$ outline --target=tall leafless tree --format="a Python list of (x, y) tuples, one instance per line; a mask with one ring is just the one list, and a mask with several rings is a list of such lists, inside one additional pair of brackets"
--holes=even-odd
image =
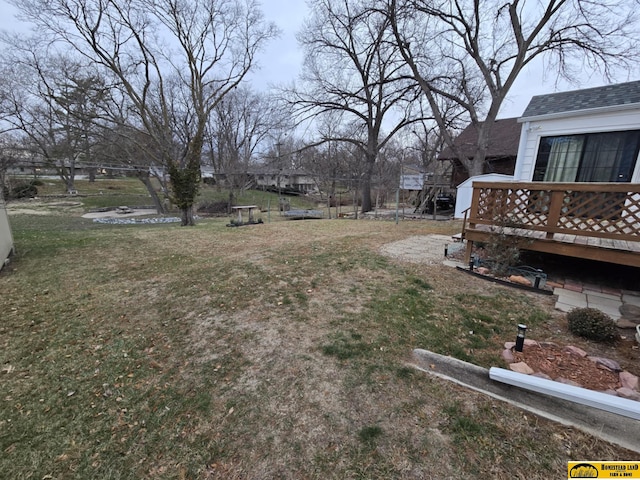
[(265, 22), (256, 0), (13, 0), (14, 5), (34, 24), (39, 32), (47, 35), (60, 48), (71, 49), (92, 62), (95, 67), (110, 73), (131, 105), (131, 111), (138, 116), (140, 128), (155, 141), (170, 175), (173, 200), (182, 212), (182, 225), (194, 225), (193, 206), (200, 181), (200, 166), (206, 125), (212, 110), (228, 93), (239, 84), (253, 65), (258, 50), (277, 33), (274, 26)]
[(238, 188), (245, 183), (249, 169), (257, 160), (260, 151), (266, 149), (269, 140), (275, 131), (279, 130), (287, 120), (281, 113), (274, 99), (267, 94), (256, 92), (245, 86), (241, 86), (232, 91), (216, 107), (211, 113), (210, 121), (207, 126), (206, 141), (205, 149), (208, 154), (208, 160), (216, 173), (226, 174), (232, 188)]
[[(482, 174), (492, 126), (508, 93), (525, 67), (538, 58), (544, 59), (546, 71), (575, 80), (586, 71), (588, 76), (595, 68), (608, 75), (612, 68), (630, 65), (638, 59), (636, 4), (633, 0), (604, 0), (596, 2), (589, 0), (387, 0), (384, 7), (399, 49), (429, 103), (435, 118), (443, 132), (445, 142), (456, 153), (471, 176)], [(478, 144), (472, 157), (466, 157), (457, 151), (453, 137), (446, 128), (446, 119), (442, 111), (443, 100), (447, 106), (452, 102), (467, 113), (469, 120), (478, 130)]]
[(92, 147), (96, 139), (97, 126), (93, 121), (99, 117), (104, 104), (105, 90), (103, 79), (87, 66), (65, 56), (52, 56), (40, 55), (27, 43), (18, 48), (3, 51), (3, 93), (0, 100), (0, 114), (5, 123), (25, 136), (25, 144), (45, 166), (55, 169), (69, 191), (74, 191), (75, 172), (78, 161), (91, 164)]
[(408, 81), (405, 66), (389, 38), (390, 33), (388, 17), (370, 11), (374, 2), (363, 0), (321, 0), (312, 4), (312, 16), (298, 36), (299, 41), (305, 51), (305, 68), (302, 76), (303, 88), (293, 92), (292, 99), (299, 115), (304, 118), (332, 112), (339, 114), (339, 122), (350, 126), (356, 135), (323, 138), (324, 141), (337, 141), (351, 143), (361, 150), (366, 160), (366, 166), (361, 187), (363, 212), (372, 210), (371, 179), (379, 151), (397, 132), (415, 120), (411, 110), (411, 103), (416, 97), (418, 90), (413, 82)]

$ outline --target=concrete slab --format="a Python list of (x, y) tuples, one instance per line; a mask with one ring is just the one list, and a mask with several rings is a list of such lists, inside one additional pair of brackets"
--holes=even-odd
[(608, 300), (614, 300), (620, 302), (620, 295), (615, 295), (598, 291), (591, 290), (587, 289), (584, 289), (583, 292), (585, 294), (589, 297), (595, 298), (596, 297)]
[(570, 290), (567, 290), (563, 288), (555, 288), (553, 292), (556, 295), (564, 297), (570, 299), (574, 299), (578, 300), (580, 299), (586, 301), (586, 295), (583, 293)]
[(640, 453), (640, 443), (637, 432), (640, 431), (640, 421), (591, 407), (525, 390), (491, 380), (487, 369), (452, 358), (443, 356), (426, 350), (416, 349), (413, 356), (413, 365), (420, 370), (444, 380), (453, 382), (464, 387), (484, 394), (550, 420), (582, 430), (593, 436), (636, 452)]
[(566, 313), (577, 307), (574, 304), (564, 303), (558, 301), (557, 303), (556, 301), (555, 307), (556, 309)]
[(618, 309), (622, 304), (621, 298), (614, 299), (604, 298), (596, 296), (587, 295), (587, 303), (590, 308), (606, 307), (607, 308), (614, 308)]
[(610, 317), (615, 321), (622, 317), (621, 316), (618, 309), (600, 306), (594, 306), (589, 308), (594, 308), (604, 313)]
[(561, 303), (572, 305), (576, 308), (587, 308), (588, 304), (586, 296), (580, 297), (574, 297), (563, 295), (558, 295), (558, 302)]

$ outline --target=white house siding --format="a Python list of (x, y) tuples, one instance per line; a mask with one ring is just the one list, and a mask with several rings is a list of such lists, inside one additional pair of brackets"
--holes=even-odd
[[(640, 130), (640, 106), (635, 104), (632, 108), (625, 106), (621, 109), (595, 109), (591, 111), (573, 112), (537, 119), (535, 117), (519, 119), (522, 124), (521, 137), (514, 175), (514, 181), (532, 182), (538, 148), (541, 137), (577, 134), (606, 132), (630, 130)], [(636, 165), (632, 178), (633, 183), (640, 182), (640, 162), (636, 161)]]
[(502, 182), (513, 181), (513, 176), (493, 173), (471, 177), (457, 186), (457, 190), (455, 208), (454, 218), (461, 219), (465, 217), (465, 211), (469, 209), (472, 203), (473, 187), (473, 182), (477, 181), (490, 182)]
[(0, 194), (0, 270), (4, 265), (5, 261), (13, 251), (13, 239), (8, 219), (4, 202)]

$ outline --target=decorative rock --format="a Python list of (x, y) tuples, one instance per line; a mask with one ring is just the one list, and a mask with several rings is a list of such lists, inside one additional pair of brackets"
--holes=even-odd
[(559, 345), (553, 342), (539, 342), (539, 345), (544, 348), (544, 347), (557, 348), (559, 347)]
[(619, 373), (619, 377), (622, 387), (631, 389), (632, 390), (638, 390), (639, 380), (637, 376), (625, 371)]
[(563, 283), (559, 283), (554, 281), (548, 280), (547, 280), (545, 284), (546, 286), (551, 288), (553, 289), (557, 288), (561, 288), (565, 285)]
[(582, 386), (578, 383), (569, 379), (567, 379), (563, 377), (559, 377), (554, 380), (557, 382), (572, 386), (576, 387), (580, 387)]
[(614, 372), (620, 372), (623, 370), (618, 363), (613, 360), (608, 359), (599, 357), (592, 356), (588, 356), (589, 360), (593, 361), (596, 365), (600, 365)]
[(587, 356), (587, 352), (575, 346), (565, 346), (564, 351), (576, 356), (581, 357), (585, 357)]
[(528, 286), (532, 286), (532, 285), (531, 281), (526, 278), (522, 276), (515, 275), (511, 275), (508, 279), (510, 282), (522, 285)]
[(512, 351), (509, 347), (509, 349), (504, 349), (502, 353), (502, 356), (503, 360), (509, 364), (514, 363), (515, 359), (513, 355)]
[(640, 324), (640, 306), (634, 305), (629, 303), (625, 303), (619, 307), (619, 309), (621, 316), (628, 320), (637, 324)]
[(542, 372), (536, 372), (532, 374), (532, 376), (545, 379), (548, 380), (552, 380), (552, 378), (548, 375)]
[(638, 324), (633, 321), (629, 320), (624, 317), (622, 317), (615, 322), (617, 327), (623, 329), (635, 329), (637, 325)]
[(640, 401), (640, 392), (624, 387), (621, 388), (616, 390), (617, 395), (620, 397), (632, 400), (639, 401)]
[(524, 346), (539, 346), (539, 344), (537, 341), (530, 339), (525, 339), (524, 342)]
[(505, 342), (504, 344), (504, 348), (507, 349), (513, 349), (515, 346), (515, 342)]
[(529, 375), (534, 373), (534, 370), (529, 367), (525, 362), (519, 362), (517, 363), (511, 363), (509, 366), (510, 369), (515, 372), (524, 374)]
[(616, 396), (618, 395), (616, 391), (611, 389), (607, 389), (607, 390), (601, 392), (609, 395)]
[(487, 275), (489, 272), (490, 274), (490, 269), (486, 267), (479, 267), (476, 269), (477, 273), (478, 273), (482, 275)]

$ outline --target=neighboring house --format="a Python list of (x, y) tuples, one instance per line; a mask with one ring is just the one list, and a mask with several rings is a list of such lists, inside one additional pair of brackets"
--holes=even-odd
[[(517, 118), (508, 118), (495, 121), (491, 130), (483, 173), (488, 174), (494, 174), (513, 175), (515, 167), (521, 128)], [(478, 139), (478, 133), (476, 127), (470, 123), (453, 142), (464, 157), (470, 158), (474, 156)], [(450, 161), (453, 166), (451, 185), (456, 187), (469, 178), (469, 173), (450, 147), (446, 147), (437, 158), (442, 161)]]
[(9, 223), (4, 201), (2, 194), (2, 189), (0, 186), (0, 270), (4, 267), (5, 263), (14, 251), (13, 237)]
[(258, 189), (262, 189), (274, 191), (280, 191), (283, 193), (298, 193), (303, 194), (310, 193), (316, 190), (317, 186), (313, 177), (306, 172), (292, 169), (279, 169), (266, 167), (264, 168), (255, 170), (250, 172)]
[[(640, 267), (640, 163), (638, 159), (640, 148), (640, 81), (533, 97), (519, 121), (522, 127), (515, 169), (512, 182), (473, 182), (473, 195), (465, 237), (473, 242), (487, 240), (487, 230), (498, 227), (496, 219), (509, 220), (512, 234), (528, 238), (522, 248)], [(469, 241), (467, 256), (472, 252)]]

